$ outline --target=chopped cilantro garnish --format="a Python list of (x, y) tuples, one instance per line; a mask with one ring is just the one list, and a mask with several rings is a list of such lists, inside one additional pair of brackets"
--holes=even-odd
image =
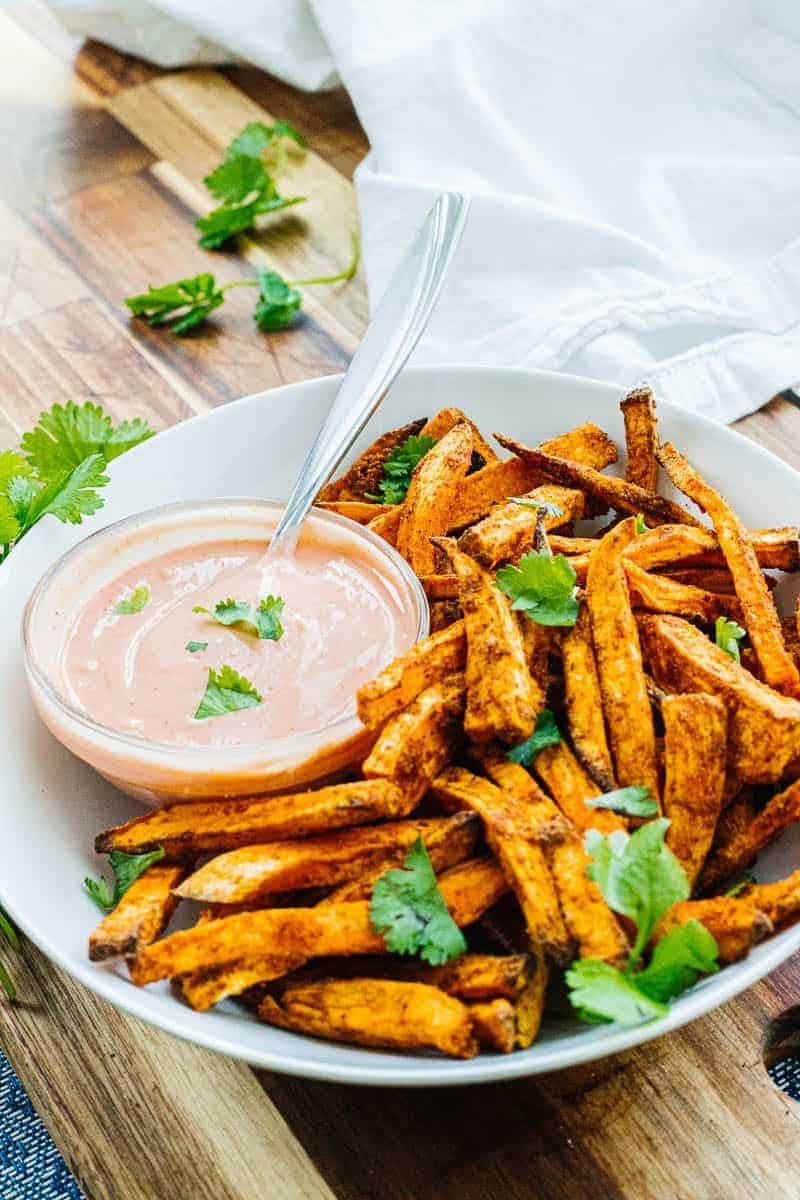
[(388, 950), (394, 953), (416, 955), (432, 965), (440, 965), (463, 954), (466, 949), (466, 940), (450, 914), (437, 883), (436, 877), (422, 839), (417, 838), (404, 860), (403, 868), (388, 870), (374, 885), (370, 907), (370, 917), (373, 928), (383, 936)]
[(746, 636), (746, 630), (736, 622), (720, 615), (716, 620), (715, 627), (715, 637), (716, 645), (732, 658), (736, 663), (740, 663), (740, 652), (738, 642)]
[(192, 611), (208, 615), (216, 622), (225, 626), (242, 625), (246, 631), (254, 634), (260, 639), (278, 641), (283, 633), (283, 627), (280, 619), (284, 608), (284, 599), (270, 595), (261, 600), (257, 608), (249, 603), (229, 598), (218, 603), (212, 612), (203, 606), (195, 606)]
[(228, 665), (224, 665), (218, 670), (209, 667), (205, 692), (194, 715), (195, 719), (203, 719), (220, 716), (229, 713), (255, 707), (262, 703), (262, 697), (252, 683)]
[(635, 531), (636, 535), (641, 535), (647, 532), (649, 527), (646, 525), (643, 513), (637, 513), (635, 519)]
[(403, 443), (393, 449), (383, 464), (383, 477), (378, 485), (378, 492), (367, 497), (377, 502), (396, 505), (402, 503), (407, 493), (413, 471), (421, 460), (435, 444), (435, 440), (427, 435), (423, 436), (410, 435)]
[(600, 796), (583, 800), (587, 807), (599, 809), (609, 809), (620, 814), (635, 817), (652, 817), (658, 814), (658, 805), (647, 786), (634, 785), (611, 791)]
[(145, 585), (139, 585), (128, 595), (118, 601), (114, 607), (114, 613), (118, 615), (132, 615), (138, 613), (148, 604), (150, 597), (150, 589)]
[(194, 641), (189, 641), (186, 645), (185, 649), (190, 653), (198, 653), (206, 650), (208, 646), (208, 642)]
[(573, 626), (577, 617), (579, 604), (576, 598), (576, 573), (568, 558), (563, 555), (551, 556), (547, 550), (532, 551), (521, 558), (518, 567), (510, 565), (501, 568), (496, 574), (497, 586), (513, 601), (512, 608), (522, 612), (539, 624), (550, 626)]
[(538, 715), (534, 731), (528, 739), (514, 747), (507, 752), (507, 758), (511, 761), (527, 767), (531, 765), (537, 754), (546, 747), (558, 744), (561, 740), (561, 735), (552, 712), (545, 708)]
[(165, 852), (162, 846), (151, 851), (139, 854), (130, 854), (117, 850), (112, 850), (109, 856), (109, 862), (114, 875), (113, 888), (104, 875), (96, 880), (86, 876), (84, 882), (85, 888), (96, 905), (105, 913), (112, 911), (128, 889), (143, 872), (154, 863), (164, 857)]

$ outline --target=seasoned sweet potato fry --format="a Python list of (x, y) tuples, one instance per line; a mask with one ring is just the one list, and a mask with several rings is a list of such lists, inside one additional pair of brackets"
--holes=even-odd
[(501, 749), (494, 747), (472, 749), (478, 762), (489, 778), (502, 790), (513, 798), (520, 818), (524, 821), (530, 835), (542, 845), (551, 845), (572, 835), (573, 826), (564, 816), (554, 802), (535, 781), (524, 767), (509, 760)]
[(466, 695), (464, 675), (454, 673), (420, 693), (407, 708), (388, 722), (362, 766), (363, 775), (368, 779), (382, 778), (393, 781), (413, 802), (419, 800), (427, 789), (428, 785), (450, 760), (461, 742)]
[(464, 422), (453, 427), (420, 462), (414, 471), (403, 506), (397, 533), (397, 548), (418, 575), (433, 574), (436, 568), (434, 549), (430, 539), (447, 533), (455, 507), (457, 495), (470, 464), (472, 449), (472, 430), (468, 423)]
[(623, 555), (625, 549), (636, 535), (633, 520), (628, 518), (610, 530), (591, 557), (586, 584), (586, 602), (590, 613), (592, 633), (609, 742), (611, 746), (617, 780), (620, 786), (647, 785), (656, 800), (660, 797), (654, 726), (648, 699), (636, 622), (631, 609)]
[(362, 1045), (399, 1049), (433, 1048), (455, 1057), (470, 1058), (477, 1052), (477, 1042), (469, 1009), (458, 1000), (429, 985), (370, 979), (330, 980), (291, 986), (285, 989), (280, 1004), (271, 996), (265, 997), (259, 1009), (260, 1018), (272, 1024), (299, 1032)]
[(439, 600), (430, 603), (430, 629), (432, 633), (439, 632), (463, 621), (463, 613), (457, 600)]
[(638, 622), (645, 654), (657, 683), (669, 692), (701, 691), (719, 696), (728, 708), (728, 772), (742, 783), (770, 783), (780, 779), (787, 765), (800, 750), (800, 703), (777, 694), (736, 663), (692, 625), (675, 616), (641, 615)]
[(656, 493), (658, 476), (658, 462), (656, 456), (659, 438), (655, 406), (652, 391), (646, 387), (633, 390), (620, 403), (624, 420), (627, 452), (626, 479), (650, 493)]
[(415, 801), (386, 779), (368, 779), (360, 781), (333, 785), (317, 790), (276, 797), (179, 803), (160, 808), (98, 835), (94, 847), (99, 853), (116, 849), (131, 853), (140, 853), (163, 846), (169, 859), (182, 860), (209, 851), (227, 850), (257, 842), (295, 838), (407, 815)]
[(530, 736), (544, 699), (541, 689), (536, 687), (528, 667), (519, 626), (506, 598), (494, 584), (493, 579), (472, 559), (458, 549), (451, 539), (434, 539), (447, 556), (459, 580), (459, 601), (463, 612), (467, 643), (466, 680), (467, 695), (464, 729), (471, 741), (482, 742), (497, 739), (513, 745)]
[(155, 940), (167, 925), (177, 903), (173, 890), (183, 876), (185, 870), (180, 866), (157, 863), (147, 869), (130, 886), (114, 909), (93, 930), (89, 939), (89, 958), (95, 962), (118, 956), (132, 956), (143, 946)]
[[(504, 955), (468, 954), (436, 968), (417, 962), (401, 964), (402, 978), (410, 978), (436, 986), (448, 993), (466, 1001), (489, 1000), (495, 998), (516, 999), (526, 986), (534, 970), (535, 960), (529, 954)], [(396, 970), (396, 964), (392, 964), (392, 969)]]
[(697, 878), (711, 846), (722, 804), (725, 781), (727, 750), (727, 715), (723, 701), (704, 693), (666, 696), (661, 707), (665, 730), (664, 757), (665, 780), (664, 791), (664, 810), (671, 823), (667, 832), (666, 843), (681, 863), (691, 888)]
[(732, 507), (708, 484), (670, 442), (659, 449), (659, 459), (677, 488), (694, 501), (711, 518), (722, 551), (733, 577), (742, 612), (742, 622), (746, 628), (758, 661), (762, 677), (767, 684), (790, 696), (800, 697), (800, 671), (786, 650), (778, 616), (746, 530)]
[(473, 451), (483, 459), (485, 465), (497, 460), (497, 454), (488, 443), (474, 422), (457, 407), (448, 407), (440, 410), (426, 422), (420, 431), (420, 436), (428, 436), (438, 441), (456, 425), (464, 422), (468, 424), (472, 432)]
[(535, 969), (526, 986), (517, 998), (515, 1004), (516, 1034), (516, 1044), (523, 1049), (529, 1048), (537, 1036), (540, 1029), (544, 1010), (546, 991), (550, 975), (550, 967), (543, 957), (539, 956), (536, 962)]
[(434, 782), (433, 793), (437, 796), (447, 793), (476, 811), (484, 823), (488, 844), (497, 857), (518, 900), (524, 915), (532, 947), (550, 960), (564, 964), (569, 961), (572, 949), (569, 936), (563, 922), (553, 881), (541, 846), (534, 840), (535, 830), (531, 830), (524, 807), (516, 804), (513, 798), (488, 781), (458, 768), (446, 772)]
[(510, 1053), (514, 1049), (516, 1038), (516, 1018), (514, 1006), (507, 999), (498, 998), (470, 1004), (468, 1008), (474, 1032), (480, 1045), (501, 1053)]
[(592, 640), (591, 625), (588, 608), (582, 605), (574, 626), (561, 632), (560, 645), (564, 676), (566, 716), (575, 754), (603, 792), (613, 790), (616, 786), (612, 762), (606, 734), (599, 681)]
[(362, 873), (374, 864), (402, 854), (420, 835), (423, 839), (450, 824), (446, 818), (425, 820), (412, 820), (348, 829), (324, 836), (295, 841), (255, 844), (224, 853), (205, 863), (174, 890), (182, 898), (224, 904), (255, 902), (266, 896), (284, 891), (338, 884)]
[(681, 581), (675, 578), (649, 573), (633, 562), (627, 560), (624, 565), (631, 603), (634, 608), (695, 618), (707, 623), (713, 623), (720, 615), (738, 621), (741, 617), (741, 610), (738, 600), (735, 596), (713, 592)]
[(701, 588), (705, 591), (728, 597), (735, 597), (735, 588), (733, 579), (726, 567), (713, 567), (700, 566), (696, 567), (665, 567), (660, 573), (662, 578), (672, 580), (678, 583)]
[(368, 524), (379, 517), (391, 512), (396, 506), (374, 502), (349, 500), (321, 502), (318, 506), (329, 511), (333, 512), (364, 525)]
[(611, 810), (587, 808), (585, 800), (601, 795), (601, 790), (583, 768), (567, 744), (563, 741), (557, 745), (545, 747), (536, 756), (532, 765), (534, 773), (554, 799), (563, 814), (582, 833), (593, 828), (609, 834), (617, 829), (625, 829), (625, 822)]
[(787, 826), (800, 820), (800, 781), (796, 781), (783, 791), (773, 796), (751, 822), (726, 844), (713, 850), (706, 863), (699, 880), (698, 889), (701, 893), (707, 893), (749, 865), (759, 852), (767, 846)]
[[(380, 954), (386, 952), (383, 937), (372, 929), (367, 900), (305, 908), (274, 908), (245, 912), (174, 933), (143, 948), (133, 961), (131, 971), (134, 982), (141, 985), (163, 978), (235, 963), (260, 954), (277, 959), (323, 957), (335, 955)], [(502, 870), (491, 858), (469, 861), (441, 875), (439, 882), (443, 896), (456, 924), (469, 925), (497, 901), (507, 888)]]
[(739, 897), (755, 907), (769, 918), (774, 928), (779, 929), (794, 923), (800, 915), (800, 869), (786, 878), (767, 884), (756, 884), (747, 888)]
[[(193, 973), (178, 977), (180, 994), (186, 1003), (195, 1011), (204, 1012), (228, 997), (239, 996), (250, 988), (267, 981), (281, 979), (306, 962), (306, 955), (291, 957), (255, 953), (231, 963), (203, 968)], [(131, 976), (136, 980), (135, 965)]]
[[(691, 566), (725, 567), (726, 561), (714, 532), (701, 527), (668, 524), (655, 527), (640, 535), (627, 549), (626, 556), (643, 568), (649, 570), (659, 570), (664, 567)], [(778, 529), (748, 530), (746, 536), (755, 553), (760, 567), (796, 571), (800, 565), (800, 543), (797, 525)]]
[(539, 449), (528, 447), (513, 439), (495, 434), (501, 445), (537, 468), (552, 482), (567, 487), (578, 488), (598, 498), (617, 511), (635, 514), (641, 512), (651, 521), (657, 523), (685, 523), (699, 526), (700, 522), (678, 504), (659, 496), (651, 494), (625, 480), (603, 474), (599, 471), (575, 461), (546, 453)]
[(389, 543), (395, 547), (404, 505), (400, 504), (391, 507), (388, 511), (377, 516), (368, 522), (367, 526), (371, 531), (380, 536)]
[[(459, 539), (459, 547), (487, 569), (492, 569), (504, 561), (516, 561), (534, 547), (537, 523), (537, 509), (511, 501), (496, 507), (483, 519), (465, 530)], [(554, 485), (543, 485), (524, 495), (523, 499), (556, 505), (561, 515), (546, 513), (544, 521), (546, 529), (558, 528), (566, 522), (583, 519), (586, 514), (585, 497), (579, 490)]]
[(390, 454), (407, 440), (409, 436), (418, 435), (425, 424), (425, 419), (419, 419), (382, 435), (363, 452), (350, 466), (342, 477), (327, 484), (318, 495), (316, 502), (346, 500), (362, 500), (367, 493), (375, 494), (383, 476), (383, 466)]
[(423, 576), (420, 580), (428, 600), (432, 602), (446, 600), (458, 600), (458, 577), (452, 573)]
[(462, 671), (466, 663), (467, 644), (464, 624), (453, 624), (446, 629), (433, 634), (416, 644), (405, 654), (395, 659), (372, 680), (360, 688), (357, 695), (357, 712), (362, 723), (370, 729), (379, 729), (390, 719), (404, 710), (422, 691), (453, 673)]
[(718, 943), (720, 964), (729, 963), (745, 957), (753, 946), (773, 930), (768, 916), (745, 898), (723, 896), (705, 900), (691, 900), (676, 903), (669, 908), (657, 925), (653, 935), (653, 943), (673, 928), (681, 926), (694, 919), (704, 925)]

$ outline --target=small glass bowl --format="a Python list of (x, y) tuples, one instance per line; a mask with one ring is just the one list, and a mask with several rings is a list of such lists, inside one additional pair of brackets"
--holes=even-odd
[[(276, 526), (284, 506), (276, 501), (227, 499), (173, 504), (155, 508), (116, 523), (92, 535), (63, 555), (40, 579), (26, 605), (22, 625), (24, 659), (32, 699), (42, 720), (61, 743), (120, 789), (154, 807), (169, 802), (284, 792), (335, 778), (366, 755), (373, 738), (356, 717), (354, 696), (352, 709), (326, 727), (268, 740), (263, 745), (239, 747), (186, 747), (162, 743), (105, 726), (69, 701), (59, 686), (59, 665), (65, 637), (89, 596), (122, 573), (166, 552), (215, 541), (264, 539)], [(352, 521), (325, 510), (313, 509), (304, 526), (347, 556), (347, 548), (357, 544), (359, 554), (394, 585), (401, 605), (411, 611), (415, 641), (427, 635), (430, 611), (421, 584), (402, 557), (380, 537)]]

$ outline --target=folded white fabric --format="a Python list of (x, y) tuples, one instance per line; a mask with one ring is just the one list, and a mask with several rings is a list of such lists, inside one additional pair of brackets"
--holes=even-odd
[[(304, 87), (326, 87), (339, 75), (349, 90), (373, 149), (356, 174), (368, 281), (373, 302), (378, 298), (405, 243), (439, 189), (461, 189), (473, 196), (469, 229), (418, 358), (537, 366), (632, 385), (646, 379), (665, 398), (727, 422), (754, 409), (800, 376), (800, 9), (795, 0), (674, 0), (666, 6), (619, 0), (589, 6), (582, 0), (280, 0), (240, 0), (234, 11), (199, 0), (82, 0), (51, 0), (71, 25), (164, 62), (169, 40), (161, 27), (158, 52), (147, 44), (153, 21), (171, 19), (178, 39), (201, 35), (203, 47), (173, 52), (186, 59), (207, 55), (209, 42)], [(137, 30), (136, 45), (126, 45), (122, 22), (112, 37), (112, 3)]]

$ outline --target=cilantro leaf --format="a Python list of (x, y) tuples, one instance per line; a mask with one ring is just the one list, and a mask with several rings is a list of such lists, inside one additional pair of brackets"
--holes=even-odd
[(405, 858), (402, 868), (389, 870), (375, 883), (370, 904), (370, 917), (373, 928), (384, 937), (388, 951), (393, 953), (416, 955), (432, 965), (440, 965), (463, 954), (467, 949), (465, 938), (450, 914), (437, 883), (436, 877), (422, 839), (418, 837)]
[(383, 476), (378, 485), (378, 493), (366, 497), (381, 503), (394, 505), (402, 503), (406, 496), (414, 469), (435, 443), (435, 439), (426, 435), (422, 436), (410, 435), (404, 442), (394, 448), (383, 463)]
[[(91, 455), (102, 454), (105, 464), (154, 435), (143, 419), (122, 422), (115, 428), (111, 419), (100, 406), (88, 401), (80, 406), (71, 401), (65, 405), (55, 404), (48, 410), (41, 413), (36, 427), (22, 436), (21, 447), (29, 468), (34, 472), (39, 480), (46, 483), (55, 478), (62, 478), (66, 472), (82, 463)], [(20, 476), (31, 471), (15, 471)]]
[(597, 883), (606, 901), (613, 911), (632, 918), (637, 927), (637, 935), (631, 952), (630, 963), (635, 966), (659, 919), (672, 904), (688, 898), (690, 890), (685, 874), (679, 862), (663, 842), (670, 823), (667, 818), (660, 818), (643, 825), (631, 835), (619, 830), (606, 837), (597, 830), (589, 830), (585, 837), (585, 847), (592, 860), (587, 869), (587, 875)]
[(112, 850), (109, 856), (109, 862), (114, 875), (113, 889), (104, 875), (95, 880), (90, 877), (85, 878), (84, 885), (91, 898), (104, 914), (114, 909), (127, 890), (147, 868), (164, 857), (165, 852), (163, 847), (158, 847), (151, 851), (139, 854), (130, 854), (117, 850)]
[(209, 667), (206, 688), (194, 716), (195, 720), (220, 716), (232, 712), (255, 707), (262, 703), (262, 697), (252, 683), (228, 665), (224, 665), (218, 670)]
[(614, 790), (597, 797), (585, 799), (584, 803), (587, 807), (599, 809), (608, 809), (624, 815), (635, 817), (652, 817), (658, 814), (658, 805), (652, 796), (649, 788), (645, 786), (635, 785)]
[(752, 872), (748, 871), (744, 871), (741, 876), (724, 894), (729, 897), (734, 897), (738, 895), (747, 888), (756, 883), (756, 878)]
[(198, 244), (205, 249), (218, 249), (230, 238), (251, 228), (259, 215), (275, 212), (305, 201), (305, 196), (286, 198), (274, 193), (274, 184), (270, 181), (270, 193), (261, 195), (255, 199), (239, 204), (224, 204), (206, 215), (197, 219), (195, 224), (202, 234)]
[(729, 620), (723, 616), (719, 616), (716, 620), (715, 627), (715, 637), (716, 645), (732, 658), (736, 663), (740, 663), (740, 653), (738, 641), (746, 636), (746, 630), (733, 620)]
[(514, 503), (521, 507), (540, 510), (546, 515), (554, 517), (560, 517), (564, 516), (564, 510), (554, 503), (538, 500), (533, 497), (525, 496), (513, 496), (508, 498)]
[(537, 754), (547, 746), (558, 744), (561, 740), (561, 735), (552, 712), (546, 708), (539, 713), (534, 730), (530, 737), (508, 751), (506, 757), (511, 761), (527, 767), (531, 765)]
[(265, 197), (277, 194), (274, 182), (259, 158), (241, 154), (228, 157), (211, 172), (204, 180), (206, 187), (212, 194), (230, 204), (240, 204), (255, 194), (256, 198), (261, 196)]
[(150, 286), (145, 293), (126, 298), (125, 302), (134, 316), (142, 317), (152, 326), (171, 325), (172, 332), (180, 336), (199, 326), (213, 311), (224, 303), (224, 292), (217, 286), (214, 274), (201, 273), (195, 276), (157, 287)]
[(512, 609), (523, 612), (537, 623), (548, 626), (573, 626), (577, 617), (579, 606), (576, 596), (576, 573), (568, 558), (563, 555), (550, 556), (547, 550), (530, 552), (521, 558), (518, 567), (510, 565), (501, 568), (496, 574), (497, 586), (513, 601)]
[(636, 535), (641, 535), (647, 532), (649, 527), (645, 523), (644, 515), (641, 513), (637, 513), (635, 519), (635, 531)]
[(700, 974), (711, 974), (718, 970), (718, 945), (712, 934), (699, 921), (692, 919), (684, 925), (673, 928), (656, 943), (650, 962), (646, 968), (635, 975), (636, 985), (643, 993), (656, 1002), (665, 1003), (693, 985)]
[(109, 482), (108, 477), (103, 473), (105, 462), (101, 453), (91, 455), (61, 478), (55, 477), (33, 497), (28, 510), (26, 524), (21, 528), (20, 536), (45, 515), (52, 514), (65, 523), (80, 524), (84, 516), (91, 516), (104, 505), (96, 490)]
[(634, 977), (625, 974), (617, 968), (600, 960), (587, 958), (576, 961), (566, 972), (565, 977), (569, 992), (569, 999), (581, 1019), (591, 1023), (615, 1021), (625, 1025), (635, 1025), (667, 1014), (669, 1007), (638, 989)]
[(139, 585), (127, 596), (119, 600), (114, 607), (114, 613), (118, 615), (132, 615), (141, 611), (148, 603), (150, 599), (150, 589), (145, 585)]
[(22, 457), (12, 450), (0, 452), (0, 546), (10, 544), (18, 537), (23, 523), (20, 517), (20, 512), (27, 513), (29, 492), (37, 490), (29, 477), (32, 470)]
[(275, 271), (259, 268), (257, 272), (259, 288), (259, 296), (253, 314), (256, 323), (264, 332), (273, 332), (287, 327), (294, 319), (302, 304), (302, 295), (298, 290), (289, 284)]
[[(16, 521), (21, 529), (27, 525), (33, 503), (37, 495), (39, 488), (32, 478), (25, 476), (16, 476), (9, 481), (6, 490), (6, 495), (12, 507)], [(3, 519), (0, 515), (0, 526)], [(4, 539), (0, 535), (0, 541)]]
[(242, 602), (229, 598), (218, 603), (212, 612), (201, 606), (193, 606), (193, 612), (206, 614), (219, 624), (229, 626), (240, 624), (247, 627), (247, 632), (255, 633), (259, 639), (279, 641), (283, 633), (281, 618), (285, 601), (280, 597), (268, 595), (256, 607), (247, 602)]
[(299, 147), (304, 147), (306, 143), (303, 137), (291, 123), (285, 120), (276, 120), (271, 127), (262, 122), (251, 122), (233, 139), (227, 148), (225, 155), (226, 161), (243, 155), (260, 158), (266, 149), (278, 138), (286, 137), (292, 139)]
[(208, 646), (208, 642), (203, 642), (190, 640), (186, 645), (185, 649), (190, 653), (204, 652)]

